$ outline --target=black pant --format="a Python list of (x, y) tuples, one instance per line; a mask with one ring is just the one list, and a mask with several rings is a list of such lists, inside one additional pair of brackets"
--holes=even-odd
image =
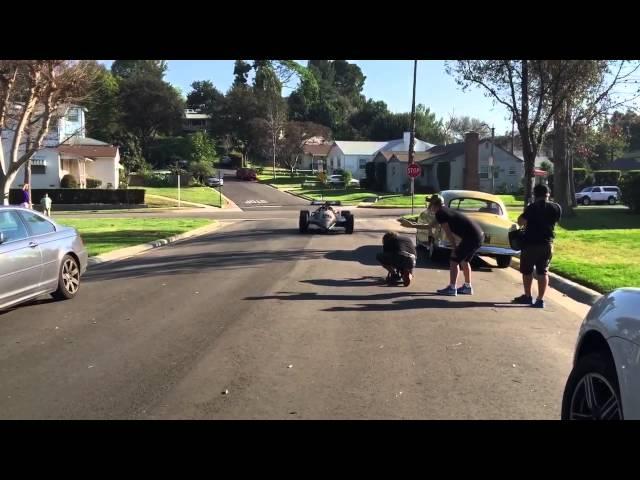
[(463, 262), (469, 262), (473, 257), (481, 245), (475, 238), (471, 240), (463, 238), (453, 252), (450, 258), (453, 261), (459, 264)]

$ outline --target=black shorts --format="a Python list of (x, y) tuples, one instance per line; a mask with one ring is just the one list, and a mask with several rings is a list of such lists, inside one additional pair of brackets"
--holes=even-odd
[(553, 255), (553, 245), (550, 243), (540, 244), (524, 245), (521, 252), (520, 261), (520, 272), (525, 275), (531, 275), (535, 266), (537, 276), (538, 275), (544, 275), (548, 273), (548, 269)]
[(412, 257), (393, 252), (381, 252), (376, 255), (377, 260), (384, 266), (390, 266), (397, 269), (413, 271), (415, 267), (416, 262), (414, 257)]
[(480, 247), (480, 242), (474, 239), (474, 240), (463, 239), (454, 250), (451, 255), (450, 260), (458, 263), (459, 264), (463, 262), (469, 262), (473, 257)]

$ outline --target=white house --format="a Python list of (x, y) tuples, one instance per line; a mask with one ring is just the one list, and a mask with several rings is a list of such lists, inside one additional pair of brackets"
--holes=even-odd
[[(365, 177), (365, 167), (367, 163), (372, 161), (376, 154), (381, 151), (388, 152), (409, 152), (410, 132), (404, 132), (403, 138), (389, 141), (376, 142), (366, 141), (335, 141), (327, 156), (327, 169), (330, 174), (336, 169), (349, 170), (355, 179), (361, 179)], [(434, 145), (415, 138), (414, 147), (414, 152), (423, 152), (428, 150), (434, 146)]]
[[(69, 173), (74, 176), (81, 189), (86, 187), (88, 178), (92, 178), (102, 181), (101, 188), (119, 188), (119, 171), (123, 168), (120, 164), (119, 149), (115, 146), (85, 136), (85, 116), (86, 110), (77, 106), (71, 106), (66, 109), (66, 114), (59, 119), (56, 125), (51, 128), (43, 142), (43, 148), (34, 154), (31, 161), (31, 189), (59, 188), (61, 179)], [(6, 158), (9, 154), (13, 132), (8, 129), (4, 129), (2, 137), (2, 143)], [(24, 182), (24, 165), (18, 171), (11, 188), (21, 188)]]

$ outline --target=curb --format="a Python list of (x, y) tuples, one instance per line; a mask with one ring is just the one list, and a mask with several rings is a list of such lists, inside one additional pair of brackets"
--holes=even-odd
[(207, 225), (176, 235), (163, 239), (156, 240), (143, 244), (124, 248), (116, 250), (97, 256), (89, 257), (88, 262), (88, 266), (98, 265), (126, 258), (160, 247), (186, 239), (207, 234), (219, 229), (222, 225), (218, 222), (214, 220), (213, 224)]
[[(549, 285), (556, 290), (564, 294), (578, 302), (591, 306), (599, 299), (603, 296), (602, 294), (572, 281), (552, 272), (549, 272)], [(519, 271), (520, 260), (516, 258), (512, 258), (511, 267)]]

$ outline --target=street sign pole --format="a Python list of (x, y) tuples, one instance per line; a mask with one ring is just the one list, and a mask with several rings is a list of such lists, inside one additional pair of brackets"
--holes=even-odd
[(218, 170), (219, 180), (219, 207), (222, 208), (222, 192), (221, 194), (222, 188), (222, 184), (221, 180), (222, 178), (220, 169)]

